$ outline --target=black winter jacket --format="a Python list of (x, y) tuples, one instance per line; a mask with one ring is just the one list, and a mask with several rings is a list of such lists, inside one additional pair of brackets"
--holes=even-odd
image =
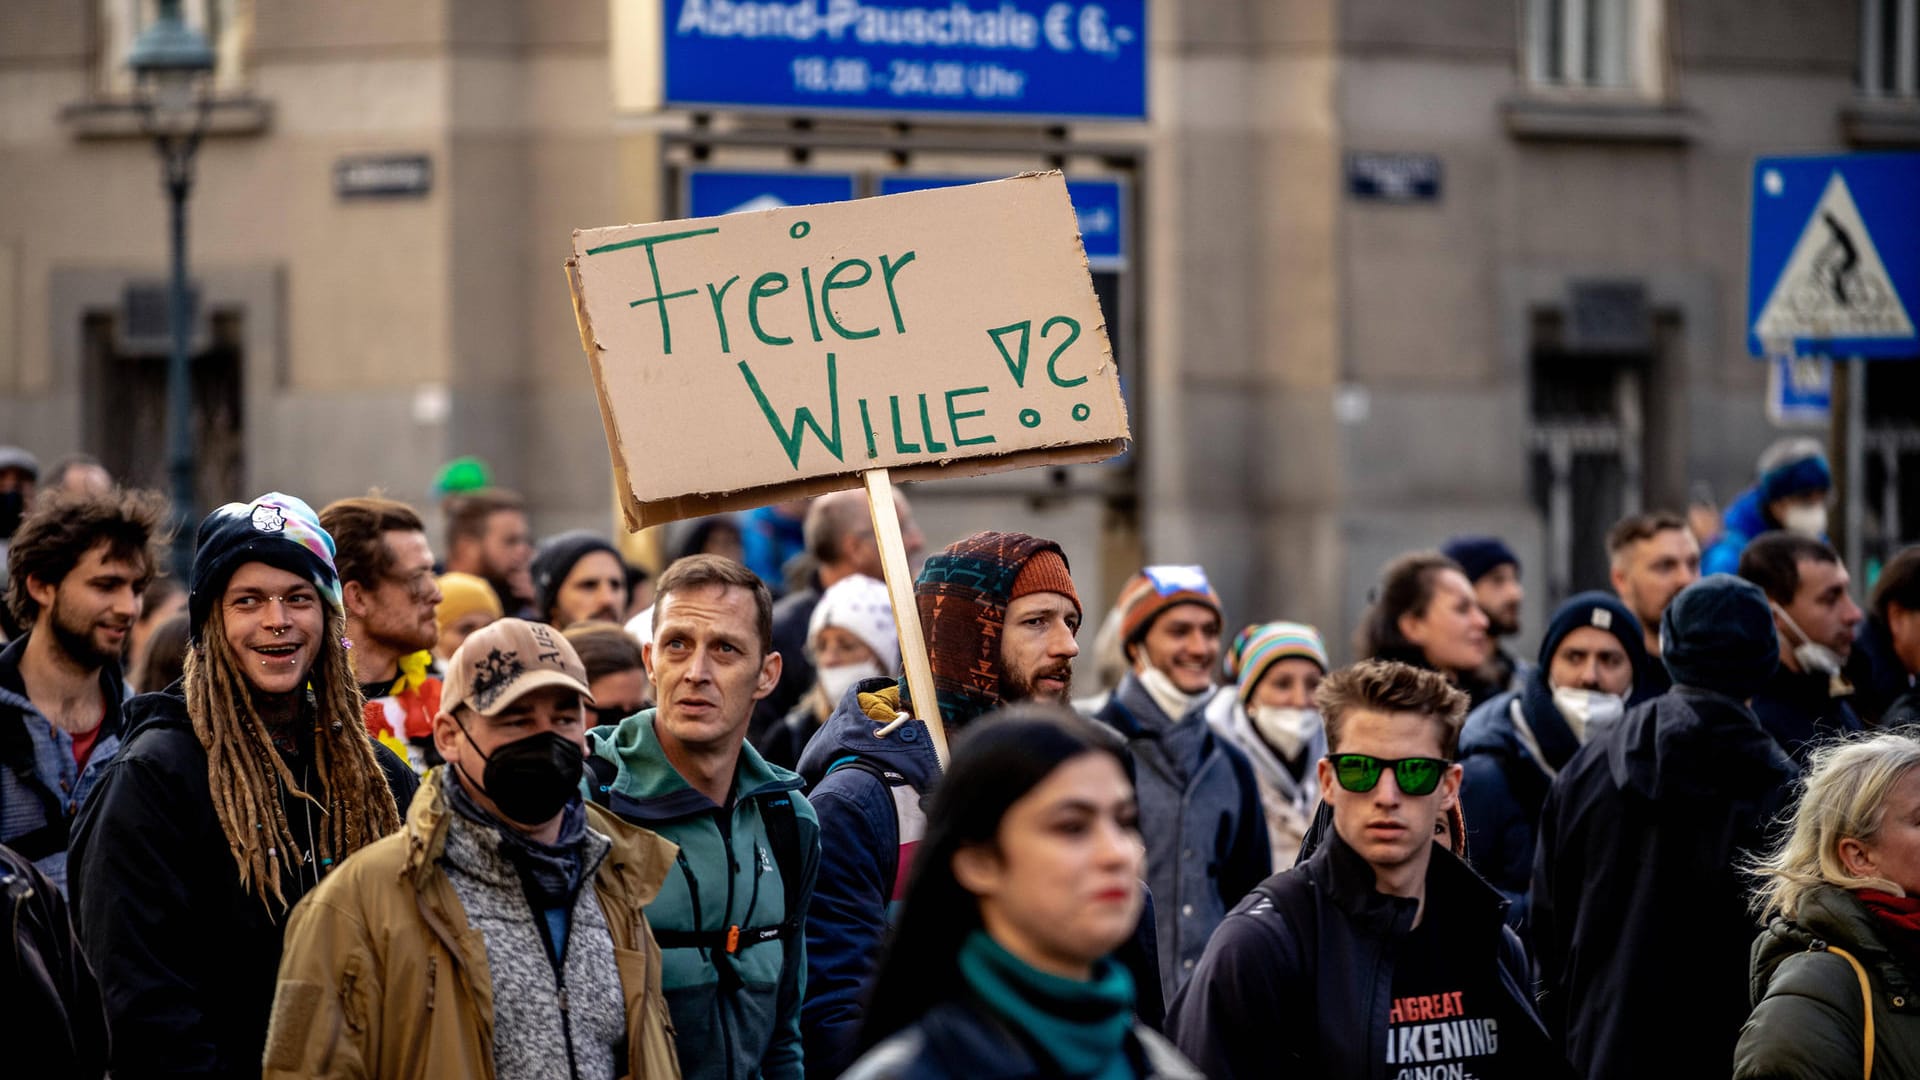
[(1795, 672), (1782, 665), (1752, 701), (1752, 709), (1760, 724), (1800, 767), (1805, 767), (1810, 750), (1822, 740), (1863, 730), (1864, 724), (1851, 708), (1847, 697), (1833, 697), (1830, 692), (1830, 677), (1824, 674)]
[(1532, 939), (1543, 975), (1543, 1014), (1577, 1072), (1591, 1080), (1643, 1080), (1657, 1076), (1726, 1076), (1739, 1030), (1749, 1010), (1744, 964), (1757, 926), (1747, 911), (1747, 883), (1739, 868), (1747, 854), (1760, 848), (1798, 770), (1742, 703), (1716, 693), (1682, 686), (1630, 710), (1620, 723), (1594, 736), (1558, 775), (1542, 810), (1532, 898)]
[[(1396, 947), (1412, 931), (1417, 902), (1377, 892), (1373, 868), (1330, 828), (1310, 859), (1267, 879), (1229, 914), (1212, 937), (1197, 971), (1169, 1007), (1167, 1030), (1180, 1050), (1213, 1080), (1283, 1077), (1385, 1080)], [(1435, 845), (1425, 886), (1438, 907), (1473, 913), (1448, 935), (1483, 943), (1514, 1008), (1532, 1022), (1544, 1059), (1516, 1067), (1515, 1074), (1550, 1078), (1564, 1074), (1564, 1065), (1544, 1050), (1548, 1035), (1533, 1006), (1529, 961), (1518, 938), (1504, 922), (1507, 902), (1459, 859)]]
[[(984, 1005), (964, 996), (935, 1006), (921, 1020), (876, 1045), (844, 1074), (841, 1080), (1040, 1080), (1056, 1075), (1041, 1063), (1043, 1059)], [(1135, 1075), (1143, 1080), (1202, 1080), (1202, 1076), (1166, 1039), (1144, 1025), (1135, 1024), (1127, 1048)]]
[(10, 928), (7, 955), (0, 959), (0, 1012), (10, 1036), (3, 1055), (9, 1066), (48, 1080), (93, 1080), (104, 1075), (108, 1056), (108, 1034), (98, 988), (72, 929), (65, 900), (57, 888), (26, 857), (0, 846), (0, 915)]
[(1920, 1077), (1920, 973), (1906, 968), (1888, 947), (1874, 916), (1848, 891), (1824, 885), (1801, 901), (1794, 922), (1778, 918), (1754, 941), (1751, 981), (1755, 1009), (1741, 1032), (1734, 1060), (1734, 1080), (1855, 1080), (1863, 1074), (1866, 1001), (1853, 966), (1830, 949), (1837, 946), (1852, 954), (1869, 976), (1876, 1038), (1872, 1072), (1875, 1077)]
[[(130, 732), (123, 748), (80, 811), (71, 848), (69, 888), (83, 946), (98, 976), (113, 1037), (111, 1069), (116, 1079), (186, 1076), (259, 1077), (288, 911), (316, 882), (291, 871), (281, 880), (288, 909), (272, 910), (242, 884), (212, 803), (206, 754), (195, 735), (178, 684), (167, 692), (141, 695), (127, 705)], [(411, 769), (384, 747), (374, 747), (403, 817), (418, 782)], [(309, 803), (289, 797), (283, 803), (295, 836), (304, 842)]]

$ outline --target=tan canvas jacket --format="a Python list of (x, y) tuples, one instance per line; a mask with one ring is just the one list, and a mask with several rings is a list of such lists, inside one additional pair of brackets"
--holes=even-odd
[[(442, 791), (444, 771), (436, 768), (424, 779), (402, 830), (357, 852), (296, 907), (289, 918), (264, 1063), (266, 1080), (301, 1077), (494, 1077), (492, 988), (484, 939), (468, 923), (453, 886), (439, 866), (451, 813)], [(638, 1080), (680, 1077), (666, 1000), (662, 992), (660, 955), (644, 913), (674, 862), (677, 846), (588, 805), (589, 825), (614, 841), (593, 882), (612, 937), (626, 1008), (630, 1076)]]

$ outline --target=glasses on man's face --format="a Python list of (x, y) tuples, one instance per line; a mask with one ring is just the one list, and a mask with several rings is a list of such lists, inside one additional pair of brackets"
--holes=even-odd
[(436, 580), (432, 570), (428, 568), (406, 576), (390, 575), (385, 579), (404, 588), (412, 600), (424, 602), (430, 598), (437, 587)]
[(1330, 756), (1337, 782), (1345, 790), (1356, 793), (1371, 792), (1384, 772), (1391, 770), (1401, 793), (1415, 798), (1433, 794), (1450, 765), (1442, 759), (1422, 757), (1383, 759), (1361, 754), (1337, 754)]

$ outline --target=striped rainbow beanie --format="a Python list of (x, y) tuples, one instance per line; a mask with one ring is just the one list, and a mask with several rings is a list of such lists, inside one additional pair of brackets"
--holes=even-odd
[(1237, 695), (1243, 705), (1249, 701), (1254, 689), (1274, 662), (1289, 657), (1304, 658), (1316, 663), (1324, 673), (1331, 669), (1321, 636), (1315, 627), (1300, 623), (1277, 621), (1247, 626), (1235, 637), (1225, 656), (1226, 674), (1238, 682)]

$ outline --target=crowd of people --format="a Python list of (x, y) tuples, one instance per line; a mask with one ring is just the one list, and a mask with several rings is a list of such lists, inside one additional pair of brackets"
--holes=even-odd
[[(279, 491), (219, 507), (198, 524), (190, 567), (166, 575), (167, 504), (79, 458), (43, 475), (26, 451), (0, 447), (6, 610), (0, 665), (0, 878), (10, 910), (9, 1052), (35, 1076), (494, 1076), (506, 1078), (1141, 1077), (1835, 1077), (1920, 1071), (1920, 689), (1920, 547), (1898, 552), (1863, 587), (1823, 535), (1831, 477), (1816, 445), (1771, 447), (1717, 536), (1672, 512), (1634, 513), (1606, 535), (1611, 585), (1557, 603), (1530, 658), (1516, 654), (1524, 595), (1521, 560), (1500, 537), (1458, 536), (1384, 566), (1344, 667), (1316, 627), (1222, 597), (1202, 566), (1148, 565), (1124, 583), (1075, 682), (1085, 610), (1064, 550), (1041, 536), (983, 530), (930, 553), (904, 495), (892, 507), (917, 572), (913, 612), (893, 609), (865, 493), (846, 492), (678, 526), (649, 567), (609, 537), (575, 530), (535, 542), (524, 503), (465, 461), (442, 473), (437, 546), (419, 509), (375, 492), (320, 507)], [(918, 702), (902, 674), (899, 620), (919, 620), (937, 700)]]

